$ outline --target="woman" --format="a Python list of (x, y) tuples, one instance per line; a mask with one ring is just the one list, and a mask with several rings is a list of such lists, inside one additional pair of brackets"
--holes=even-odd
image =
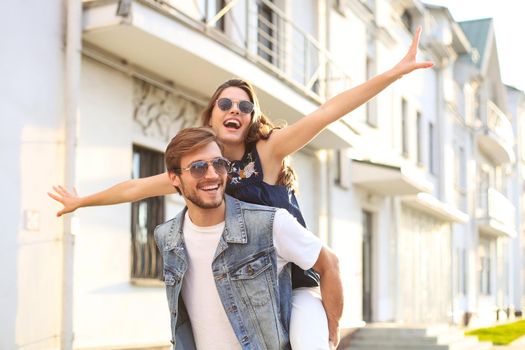
[[(417, 62), (415, 57), (422, 28), (418, 28), (408, 52), (402, 60), (391, 69), (356, 87), (339, 94), (326, 102), (315, 111), (287, 127), (277, 128), (262, 114), (255, 91), (249, 83), (238, 79), (230, 80), (218, 87), (202, 115), (204, 125), (210, 125), (224, 145), (224, 156), (233, 161), (227, 193), (241, 200), (284, 208), (296, 217), (301, 224), (305, 225), (294, 194), (295, 174), (286, 163), (287, 157), (303, 147), (328, 125), (365, 103), (400, 77), (417, 69), (431, 67), (433, 62)], [(294, 291), (290, 335), (293, 349), (325, 349), (337, 345), (339, 341), (338, 321), (341, 315), (341, 305), (323, 305), (319, 294), (317, 276), (312, 271), (306, 272), (294, 267), (293, 274)], [(48, 193), (52, 198), (62, 203), (65, 207), (58, 212), (58, 216), (86, 206), (105, 205), (136, 201), (144, 198), (168, 194), (175, 192), (166, 172), (152, 177), (129, 180), (98, 193), (84, 197), (79, 197), (60, 186), (53, 187), (55, 193)]]

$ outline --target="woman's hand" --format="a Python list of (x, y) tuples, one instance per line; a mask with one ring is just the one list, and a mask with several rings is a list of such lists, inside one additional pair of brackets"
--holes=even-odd
[(417, 62), (416, 58), (419, 44), (420, 37), (422, 30), (421, 26), (419, 26), (416, 31), (410, 47), (407, 53), (403, 58), (393, 69), (399, 74), (399, 78), (404, 75), (409, 73), (417, 69), (428, 68), (433, 67), (434, 63), (430, 61)]
[(62, 186), (58, 185), (52, 187), (54, 192), (49, 192), (47, 193), (50, 197), (63, 205), (63, 209), (57, 212), (57, 218), (64, 214), (69, 213), (74, 211), (80, 207), (80, 198), (75, 188), (70, 192)]

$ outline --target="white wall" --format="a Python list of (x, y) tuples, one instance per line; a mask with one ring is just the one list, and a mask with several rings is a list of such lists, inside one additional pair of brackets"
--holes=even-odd
[[(63, 1), (49, 1), (1, 2), (0, 7), (0, 45), (2, 53), (0, 57), (0, 74), (3, 80), (0, 90), (2, 101), (0, 105), (0, 117), (3, 125), (0, 132), (0, 161), (3, 165), (0, 174), (3, 199), (0, 212), (4, 227), (0, 236), (0, 262), (1, 266), (0, 299), (0, 348), (49, 349), (58, 347), (60, 307), (61, 267), (61, 222), (54, 217), (55, 208), (51, 206), (45, 193), (53, 183), (62, 182), (63, 156), (62, 142), (63, 102), (63, 53), (62, 49), (63, 21)], [(25, 214), (30, 214), (32, 227), (26, 225)]]
[[(362, 83), (366, 80), (366, 54), (367, 50), (366, 29), (366, 25), (356, 16), (348, 10), (344, 11), (344, 15), (332, 9), (327, 23), (328, 29), (327, 47), (335, 61), (350, 77), (352, 86)], [(364, 114), (362, 108), (351, 113), (352, 117), (360, 113), (362, 121)], [(333, 91), (335, 94), (343, 91)]]
[[(339, 257), (341, 274), (344, 286), (345, 304), (344, 312), (340, 327), (355, 327), (362, 319), (362, 241), (363, 237), (362, 220), (362, 207), (355, 193), (355, 187), (351, 186), (347, 189), (343, 188), (337, 184), (338, 158), (335, 151), (329, 151), (327, 164), (329, 193), (324, 192), (328, 200), (329, 236), (329, 242), (332, 248)], [(351, 175), (350, 171), (346, 171)]]
[[(74, 323), (76, 347), (150, 344), (170, 341), (169, 315), (163, 284), (155, 287), (134, 286), (130, 282), (131, 250), (131, 208), (129, 203), (115, 206), (86, 208), (76, 212), (78, 228), (75, 247), (74, 294)], [(93, 193), (116, 183), (130, 178), (132, 166), (133, 122), (133, 82), (130, 77), (84, 57), (82, 65), (80, 130), (77, 161), (78, 189), (84, 194)]]
[(317, 174), (318, 174), (320, 165), (314, 152), (308, 149), (304, 149), (292, 156), (290, 165), (292, 166), (296, 173), (298, 178), (299, 190), (296, 196), (304, 219), (305, 219), (308, 229), (318, 236), (319, 234), (319, 219), (318, 215), (319, 205), (319, 198), (320, 194)]

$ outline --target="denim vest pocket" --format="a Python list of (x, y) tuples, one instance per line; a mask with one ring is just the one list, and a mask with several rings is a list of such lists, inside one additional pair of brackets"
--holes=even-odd
[(233, 269), (230, 275), (231, 280), (241, 293), (246, 301), (253, 306), (263, 306), (268, 303), (271, 297), (272, 279), (270, 274), (272, 273), (272, 266), (271, 259), (268, 253), (266, 252), (257, 254), (251, 259), (238, 266)]
[(232, 280), (239, 280), (252, 279), (256, 277), (267, 269), (271, 267), (271, 262), (270, 257), (266, 254), (262, 255), (262, 257), (260, 252), (255, 257), (234, 270), (231, 274)]

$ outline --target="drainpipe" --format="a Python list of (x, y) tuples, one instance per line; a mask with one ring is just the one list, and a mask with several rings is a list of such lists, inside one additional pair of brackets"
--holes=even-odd
[(391, 223), (389, 233), (389, 259), (390, 265), (388, 273), (392, 288), (391, 299), (392, 303), (391, 308), (392, 321), (396, 323), (403, 323), (403, 296), (400, 290), (402, 281), (400, 280), (401, 272), (401, 266), (400, 257), (402, 250), (400, 241), (401, 237), (401, 205), (396, 196), (390, 196), (390, 216)]
[[(78, 107), (81, 58), (81, 32), (82, 0), (64, 0), (66, 12), (65, 55), (65, 77), (64, 81), (65, 87), (65, 138), (64, 142), (65, 154), (64, 178), (66, 187), (71, 189), (76, 183), (76, 155), (78, 116)], [(72, 227), (73, 215), (66, 215), (63, 220), (62, 251), (62, 296), (60, 334), (61, 349), (68, 350), (73, 348), (73, 265), (74, 239)]]
[(444, 120), (445, 116), (445, 110), (444, 103), (445, 105), (444, 92), (444, 69), (446, 66), (446, 62), (440, 62), (436, 67), (436, 95), (437, 99), (436, 108), (436, 114), (435, 147), (433, 156), (436, 158), (437, 162), (438, 184), (437, 197), (441, 200), (446, 200), (445, 195), (444, 158), (444, 138), (446, 134), (445, 129), (445, 124)]
[[(438, 187), (436, 197), (445, 202), (448, 201), (446, 188), (445, 171), (445, 148), (446, 142), (445, 138), (448, 134), (446, 128), (446, 113), (444, 91), (444, 71), (449, 64), (448, 59), (444, 58), (435, 66), (436, 78), (436, 127), (435, 150), (435, 154), (431, 155), (437, 158)], [(454, 324), (454, 277), (453, 269), (454, 251), (454, 232), (451, 224), (450, 229), (449, 254), (449, 258), (451, 263), (449, 272), (450, 292), (449, 290), (450, 306), (450, 315), (448, 321), (450, 324)]]

